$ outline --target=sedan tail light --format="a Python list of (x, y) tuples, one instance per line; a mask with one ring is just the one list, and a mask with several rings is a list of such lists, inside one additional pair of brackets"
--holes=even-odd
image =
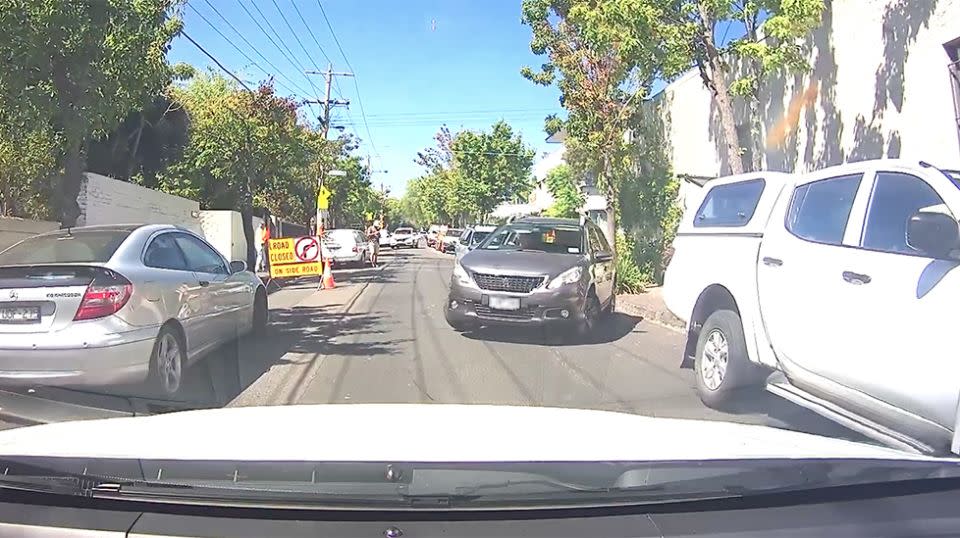
[(111, 315), (117, 312), (126, 305), (133, 293), (133, 284), (125, 278), (113, 272), (98, 275), (88, 286), (73, 320), (77, 321), (95, 319)]

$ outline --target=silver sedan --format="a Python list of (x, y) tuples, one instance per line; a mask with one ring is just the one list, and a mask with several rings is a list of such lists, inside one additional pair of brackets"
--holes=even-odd
[(267, 295), (262, 281), (241, 262), (228, 263), (212, 246), (193, 232), (170, 225), (114, 225), (67, 229), (27, 238), (0, 253), (0, 385), (100, 386), (145, 381), (165, 396), (175, 395), (181, 388), (186, 367), (220, 345), (249, 332), (265, 330), (268, 319)]

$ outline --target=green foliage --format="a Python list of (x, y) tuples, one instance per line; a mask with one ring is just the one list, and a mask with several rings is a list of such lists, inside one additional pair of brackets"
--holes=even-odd
[(295, 103), (274, 93), (272, 86), (264, 85), (252, 93), (237, 88), (233, 83), (218, 75), (205, 75), (196, 78), (187, 86), (173, 90), (173, 96), (190, 115), (190, 140), (183, 152), (183, 158), (168, 168), (159, 179), (160, 188), (173, 194), (197, 200), (206, 208), (248, 210), (254, 206), (263, 207), (274, 213), (306, 224), (315, 207), (316, 183), (316, 169), (314, 165), (328, 145), (321, 137), (298, 124)]
[(616, 244), (617, 251), (616, 262), (616, 279), (615, 283), (616, 293), (641, 293), (651, 281), (650, 275), (642, 270), (634, 259), (633, 244), (631, 240), (622, 233), (618, 233)]
[(489, 131), (461, 131), (453, 135), (444, 125), (435, 137), (436, 146), (418, 153), (416, 161), (427, 169), (425, 176), (410, 181), (399, 207), (409, 220), (419, 224), (444, 223), (462, 225), (483, 219), (501, 202), (525, 198), (531, 190), (530, 175), (534, 154), (506, 122), (500, 121), (493, 124)]
[(6, 132), (23, 132), (38, 126), (53, 131), (64, 147), (62, 158), (64, 171), (58, 190), (61, 222), (72, 225), (80, 214), (76, 200), (84, 167), (83, 148), (87, 141), (114, 128), (130, 111), (147, 104), (174, 76), (166, 59), (167, 45), (180, 28), (180, 21), (167, 16), (173, 0), (105, 1), (73, 0), (0, 0), (0, 58), (4, 58), (4, 71), (0, 81), (0, 124), (6, 125)]
[(548, 216), (561, 217), (577, 217), (579, 209), (584, 205), (584, 198), (569, 165), (563, 164), (551, 170), (545, 178), (545, 182), (554, 200), (553, 204), (546, 212)]
[(48, 201), (53, 195), (53, 184), (50, 180), (56, 169), (56, 162), (59, 155), (59, 140), (52, 130), (37, 126), (26, 131), (11, 132), (7, 126), (0, 124), (0, 216), (12, 216), (44, 220), (54, 218)]

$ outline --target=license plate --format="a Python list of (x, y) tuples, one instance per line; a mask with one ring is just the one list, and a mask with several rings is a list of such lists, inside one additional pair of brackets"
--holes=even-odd
[(520, 299), (515, 297), (503, 297), (489, 296), (489, 306), (491, 309), (502, 310), (520, 310)]
[(39, 307), (0, 307), (0, 323), (31, 323), (40, 321), (40, 311)]

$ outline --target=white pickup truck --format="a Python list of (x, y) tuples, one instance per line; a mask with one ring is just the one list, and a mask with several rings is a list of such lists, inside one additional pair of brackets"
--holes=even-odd
[(847, 164), (801, 175), (764, 172), (721, 178), (708, 183), (681, 220), (665, 279), (664, 298), (669, 309), (688, 324), (684, 363), (692, 360), (700, 399), (710, 407), (723, 407), (744, 393), (735, 389), (754, 384), (887, 444), (922, 452), (960, 452), (958, 404), (960, 400), (960, 357), (950, 355), (960, 349), (960, 322), (955, 314), (960, 303), (960, 190), (957, 176), (920, 161), (876, 160)]

